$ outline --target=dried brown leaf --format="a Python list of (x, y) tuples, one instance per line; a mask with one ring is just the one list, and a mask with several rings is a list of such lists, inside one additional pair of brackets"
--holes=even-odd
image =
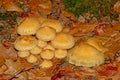
[(17, 59), (17, 55), (15, 49), (12, 47), (8, 48), (10, 49), (5, 48), (1, 43), (0, 46), (0, 55), (5, 59), (9, 59), (16, 60)]
[[(15, 73), (21, 69), (25, 67), (24, 66), (19, 60), (15, 61), (11, 60), (12, 59), (7, 59), (5, 63), (8, 67), (8, 69), (9, 70), (5, 71), (5, 74), (15, 75), (13, 74)], [(17, 75), (19, 79), (16, 80), (24, 80), (25, 79), (26, 80), (27, 76), (26, 73), (21, 73)]]

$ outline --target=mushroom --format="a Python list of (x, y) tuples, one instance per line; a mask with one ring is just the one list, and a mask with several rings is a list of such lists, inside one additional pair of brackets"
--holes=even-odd
[(19, 57), (23, 58), (29, 56), (30, 54), (30, 52), (28, 51), (18, 51), (17, 53)]
[(85, 42), (92, 46), (96, 48), (98, 50), (102, 52), (108, 51), (107, 50), (107, 49), (103, 47), (102, 43), (98, 38), (94, 37), (90, 38)]
[(88, 67), (99, 66), (99, 65), (104, 63), (105, 57), (104, 58), (104, 53), (103, 53), (92, 46), (84, 42), (82, 42), (80, 43), (73, 48), (68, 51), (67, 59), (69, 63), (73, 64), (77, 66), (83, 66)]
[(62, 59), (66, 57), (67, 55), (67, 50), (63, 49), (56, 49), (55, 52), (55, 57), (59, 59)]
[(17, 38), (14, 43), (14, 45), (15, 49), (20, 50), (29, 50), (36, 46), (37, 45), (37, 41), (35, 37), (31, 36), (21, 36), (17, 37)]
[[(36, 32), (40, 27), (40, 21), (39, 23), (38, 18), (34, 17), (29, 17), (25, 18), (25, 20), (21, 22), (22, 23), (18, 26), (17, 31), (17, 33), (21, 35), (34, 35)], [(18, 23), (19, 23), (19, 22), (18, 21)]]
[(42, 49), (46, 50), (45, 49), (53, 50), (54, 52), (55, 48), (50, 44), (48, 44)]
[(42, 48), (44, 48), (47, 44), (47, 42), (42, 40), (38, 39), (38, 44), (37, 45)]
[(40, 53), (41, 58), (45, 59), (49, 59), (48, 60), (53, 58), (54, 56), (54, 51), (50, 50), (46, 50), (48, 49), (44, 50)]
[(42, 68), (51, 68), (49, 67), (53, 66), (53, 62), (49, 60), (44, 60), (39, 66)]
[(57, 34), (55, 38), (51, 41), (52, 46), (56, 48), (65, 49), (69, 49), (73, 47), (75, 43), (74, 37), (71, 35), (67, 33), (61, 32)]
[(62, 24), (57, 20), (51, 19), (46, 19), (48, 20), (44, 21), (42, 25), (41, 26), (41, 27), (48, 26), (56, 30), (56, 32), (61, 32), (63, 28)]
[(40, 28), (37, 32), (36, 35), (37, 38), (42, 40), (45, 41), (49, 41), (54, 39), (56, 35), (56, 33), (54, 29), (50, 27), (45, 26), (45, 27)]
[(29, 51), (33, 54), (40, 54), (40, 53), (42, 50), (43, 49), (37, 46), (36, 46)]
[(38, 59), (37, 58), (37, 57), (31, 54), (31, 55), (26, 58), (27, 62), (32, 63), (36, 63)]

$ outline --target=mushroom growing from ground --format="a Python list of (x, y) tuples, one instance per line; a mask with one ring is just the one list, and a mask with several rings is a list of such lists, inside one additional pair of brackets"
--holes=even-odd
[(36, 46), (37, 45), (37, 41), (35, 37), (31, 36), (21, 36), (17, 37), (17, 38), (14, 43), (14, 45), (15, 49), (20, 50), (29, 50)]
[(54, 52), (55, 48), (50, 44), (48, 44), (42, 49), (46, 50), (45, 49), (53, 50)]
[(87, 41), (81, 42), (74, 47), (68, 51), (67, 59), (69, 63), (73, 64), (77, 66), (82, 66), (89, 67), (98, 66), (104, 63), (105, 57), (104, 58), (104, 53), (106, 49), (107, 48), (105, 48), (101, 45), (100, 45), (99, 41), (98, 43), (96, 37), (95, 39), (93, 38), (89, 38)]
[(67, 50), (63, 49), (56, 49), (55, 52), (55, 58), (62, 59), (66, 57), (67, 55)]
[(49, 59), (48, 60), (53, 58), (54, 56), (54, 51), (50, 50), (46, 50), (48, 49), (44, 50), (40, 53), (41, 58), (45, 59)]
[(48, 20), (44, 21), (42, 25), (41, 26), (41, 27), (48, 26), (56, 30), (56, 32), (61, 32), (63, 28), (62, 24), (57, 20), (51, 19), (46, 19)]
[(47, 44), (47, 42), (42, 40), (38, 39), (38, 44), (37, 45), (42, 48), (44, 48)]
[(68, 62), (77, 66), (81, 66), (90, 67), (97, 66), (104, 63), (104, 54), (99, 51), (93, 47), (85, 43), (82, 43), (78, 45), (73, 48), (72, 49), (68, 51)]
[(44, 41), (48, 41), (53, 40), (56, 35), (56, 33), (55, 29), (51, 28), (51, 27), (46, 26), (41, 28), (37, 31), (36, 36), (39, 40), (40, 39)]
[(34, 35), (36, 32), (40, 27), (40, 23), (37, 17), (28, 17), (24, 19), (19, 25), (17, 29), (17, 33), (21, 35)]
[(74, 37), (71, 35), (67, 33), (61, 32), (57, 34), (55, 38), (51, 41), (52, 46), (56, 48), (63, 49), (69, 49), (73, 47), (75, 43)]
[(17, 53), (19, 57), (24, 58), (24, 57), (28, 57), (30, 54), (30, 52), (28, 51), (18, 51)]
[(30, 63), (36, 63), (38, 59), (37, 58), (37, 57), (31, 54), (31, 55), (26, 58), (26, 60)]
[(39, 66), (42, 68), (51, 68), (49, 67), (53, 66), (53, 62), (49, 60), (44, 60)]
[(30, 50), (31, 54), (40, 54), (40, 53), (42, 50), (43, 49), (37, 46), (34, 47)]
[(107, 49), (103, 47), (102, 42), (98, 39), (94, 37), (90, 38), (85, 42), (92, 46), (96, 48), (98, 50), (102, 52), (108, 51), (107, 50)]

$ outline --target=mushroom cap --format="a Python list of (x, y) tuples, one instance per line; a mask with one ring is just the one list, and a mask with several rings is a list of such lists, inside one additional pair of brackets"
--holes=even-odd
[(37, 57), (31, 54), (31, 55), (26, 58), (26, 60), (30, 63), (36, 63), (38, 59), (37, 58)]
[(46, 50), (48, 49), (44, 50), (40, 53), (41, 58), (45, 59), (49, 59), (48, 60), (53, 58), (54, 56), (54, 51), (50, 50)]
[(45, 49), (53, 50), (54, 52), (55, 48), (50, 44), (48, 44), (42, 49), (46, 50)]
[(38, 39), (38, 44), (37, 45), (42, 48), (44, 48), (47, 44), (48, 43), (42, 40)]
[(14, 43), (14, 45), (15, 49), (20, 50), (29, 50), (36, 46), (37, 44), (37, 39), (35, 37), (31, 36), (21, 36), (17, 37), (17, 38)]
[(85, 42), (92, 46), (96, 48), (98, 50), (102, 52), (105, 52), (107, 50), (104, 46), (103, 48), (102, 42), (98, 39), (94, 37), (90, 38)]
[(36, 32), (40, 27), (40, 23), (36, 17), (28, 17), (23, 20), (25, 21), (22, 21), (20, 25), (19, 25), (17, 29), (17, 33), (21, 35), (34, 35)]
[(49, 67), (53, 66), (53, 62), (49, 60), (44, 60), (39, 66), (42, 68), (51, 68)]
[(34, 47), (29, 51), (33, 54), (40, 54), (40, 53), (42, 50), (43, 49), (37, 46)]
[(61, 32), (57, 34), (55, 38), (51, 41), (52, 46), (56, 48), (65, 49), (69, 49), (73, 47), (75, 43), (74, 37), (71, 35), (67, 33)]
[(66, 57), (67, 55), (67, 50), (63, 49), (56, 49), (55, 52), (55, 57), (59, 59), (62, 59)]
[(63, 28), (62, 24), (57, 20), (51, 19), (47, 19), (46, 22), (45, 20), (41, 26), (42, 27), (47, 26), (51, 27), (57, 31), (55, 32), (61, 32)]
[(102, 53), (92, 46), (88, 44), (84, 43), (81, 43), (79, 44), (70, 50), (69, 49), (67, 58), (68, 62), (77, 66), (81, 66), (90, 67), (97, 66), (104, 63), (104, 54)]
[(28, 51), (18, 51), (17, 53), (19, 57), (23, 58), (29, 56), (30, 54), (30, 52)]
[(36, 35), (37, 38), (43, 40), (44, 41), (48, 41), (53, 40), (56, 35), (56, 33), (54, 29), (50, 27), (46, 27), (48, 26), (40, 28), (37, 32)]

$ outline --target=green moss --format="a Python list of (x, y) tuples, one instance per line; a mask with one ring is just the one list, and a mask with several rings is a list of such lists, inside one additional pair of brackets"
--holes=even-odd
[(118, 17), (118, 13), (113, 10), (113, 5), (119, 0), (63, 0), (64, 4), (65, 2), (66, 10), (72, 13), (77, 17), (80, 15), (84, 15), (83, 14), (88, 12), (92, 13), (95, 17), (99, 18), (104, 16), (108, 16), (112, 19), (116, 19), (114, 18)]

